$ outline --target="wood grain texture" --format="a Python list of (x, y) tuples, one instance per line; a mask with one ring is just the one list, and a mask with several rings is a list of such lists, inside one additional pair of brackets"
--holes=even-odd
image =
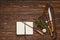
[[(60, 1), (35, 1), (31, 2), (33, 1), (29, 2), (23, 2), (22, 0), (22, 2), (15, 0), (17, 1), (0, 1), (0, 5), (1, 3), (0, 8), (0, 40), (25, 40), (25, 36), (17, 36), (16, 33), (16, 22), (19, 21), (35, 21), (32, 19), (38, 19), (39, 16), (41, 16), (39, 15), (43, 13), (46, 3), (50, 3), (48, 4), (52, 5), (53, 9), (54, 9), (55, 21), (56, 28), (57, 34), (57, 40), (60, 40)], [(48, 35), (42, 36), (34, 31), (34, 32), (33, 36), (26, 36), (26, 40), (52, 40), (50, 36)]]

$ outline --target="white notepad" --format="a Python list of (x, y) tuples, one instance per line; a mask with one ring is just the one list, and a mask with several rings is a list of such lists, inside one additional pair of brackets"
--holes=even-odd
[[(23, 23), (23, 22), (16, 22), (16, 28), (17, 30), (16, 30), (17, 32), (16, 33), (17, 33), (17, 35), (32, 35), (33, 34), (33, 22), (25, 22)], [(24, 24), (24, 23), (26, 23)], [(28, 24), (26, 25), (26, 24)], [(28, 25), (29, 25), (29, 26)], [(31, 28), (32, 27), (32, 28)]]

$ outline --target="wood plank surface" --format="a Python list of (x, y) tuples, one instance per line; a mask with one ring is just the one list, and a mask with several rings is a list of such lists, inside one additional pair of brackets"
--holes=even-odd
[(46, 5), (46, 3), (48, 3), (53, 7), (55, 18), (55, 22), (57, 34), (57, 40), (60, 40), (60, 1), (35, 1), (31, 2), (33, 1), (29, 2), (31, 1), (26, 2), (24, 1), (25, 2), (21, 1), (23, 2), (19, 1), (15, 0), (17, 1), (12, 0), (14, 1), (0, 1), (0, 5), (1, 3), (0, 8), (0, 40), (25, 40), (25, 37), (26, 37), (26, 40), (52, 40), (51, 37), (47, 35), (43, 36), (42, 36), (34, 31), (34, 32), (33, 36), (19, 36), (16, 35), (16, 22), (19, 21), (35, 21), (32, 19), (39, 19), (37, 18), (41, 15), (39, 14), (43, 14), (44, 9)]

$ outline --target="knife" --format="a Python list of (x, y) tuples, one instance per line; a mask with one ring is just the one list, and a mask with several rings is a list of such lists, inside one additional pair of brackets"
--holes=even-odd
[(48, 7), (48, 12), (50, 21), (49, 19), (51, 27), (51, 29), (52, 33), (54, 31), (53, 24), (52, 18), (51, 9), (52, 8)]

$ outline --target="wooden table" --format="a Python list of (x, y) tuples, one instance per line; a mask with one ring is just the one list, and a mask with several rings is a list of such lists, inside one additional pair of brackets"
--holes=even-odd
[[(25, 36), (17, 36), (16, 33), (16, 22), (18, 21), (22, 21), (23, 18), (23, 21), (34, 21), (33, 18), (37, 18), (36, 19), (41, 15), (39, 14), (43, 13), (43, 11), (47, 2), (48, 1), (39, 1), (35, 2), (37, 1), (31, 2), (25, 2), (21, 1), (23, 2), (17, 1), (12, 1), (14, 2), (10, 1), (1, 1), (0, 10), (0, 40), (25, 40)], [(54, 10), (55, 19), (55, 23), (57, 34), (57, 40), (60, 40), (60, 2), (58, 1), (51, 1), (50, 4), (50, 6), (51, 4)], [(34, 31), (34, 34), (31, 36), (26, 36), (26, 40), (52, 40), (49, 36), (49, 35), (42, 36), (37, 33)]]

